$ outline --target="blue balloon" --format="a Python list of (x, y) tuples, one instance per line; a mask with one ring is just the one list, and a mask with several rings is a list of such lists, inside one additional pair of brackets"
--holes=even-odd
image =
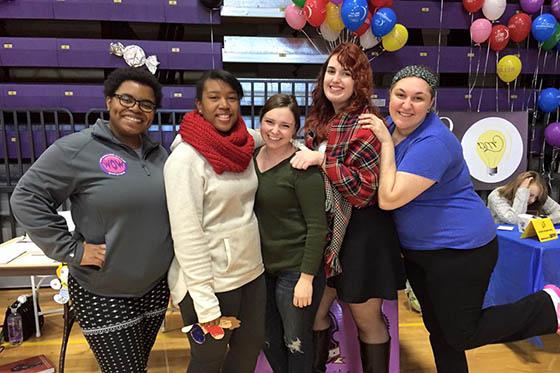
[(547, 88), (542, 90), (539, 96), (538, 101), (538, 105), (541, 110), (546, 113), (554, 112), (558, 107), (560, 103), (560, 91), (555, 88)]
[(340, 15), (343, 22), (346, 28), (351, 31), (356, 31), (364, 22), (367, 18), (368, 12), (368, 5), (367, 0), (345, 0), (340, 10)]
[(540, 42), (544, 42), (553, 35), (556, 27), (557, 20), (551, 13), (545, 13), (540, 15), (533, 20), (531, 28), (533, 37)]
[(397, 19), (395, 12), (389, 8), (380, 8), (373, 16), (372, 28), (372, 32), (374, 36), (378, 37), (382, 37), (389, 33), (394, 27), (396, 25)]

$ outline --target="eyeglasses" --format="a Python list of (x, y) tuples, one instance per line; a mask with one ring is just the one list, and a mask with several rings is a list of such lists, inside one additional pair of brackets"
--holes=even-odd
[(120, 104), (127, 108), (131, 108), (138, 104), (140, 110), (146, 113), (152, 113), (156, 108), (156, 104), (148, 100), (138, 100), (131, 96), (127, 94), (116, 94), (116, 92), (113, 96), (118, 98)]

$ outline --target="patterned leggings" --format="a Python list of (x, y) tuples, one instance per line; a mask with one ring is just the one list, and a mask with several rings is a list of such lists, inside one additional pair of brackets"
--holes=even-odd
[(78, 322), (89, 345), (92, 350), (103, 373), (116, 372), (146, 372), (149, 355), (166, 312), (169, 299), (169, 291), (166, 279), (163, 279), (147, 293), (140, 297), (125, 298), (119, 297), (108, 297), (96, 295), (87, 291), (78, 284), (75, 279), (69, 276), (69, 291)]

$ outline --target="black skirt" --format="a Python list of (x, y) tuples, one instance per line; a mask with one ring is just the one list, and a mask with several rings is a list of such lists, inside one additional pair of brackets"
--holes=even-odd
[(397, 299), (397, 290), (404, 288), (405, 279), (404, 268), (400, 251), (400, 244), (391, 213), (380, 209), (377, 205), (361, 209), (353, 208), (340, 253), (340, 258), (342, 273), (328, 279), (328, 286), (336, 288), (338, 298), (347, 303), (362, 303), (372, 298), (380, 298), (392, 300)]

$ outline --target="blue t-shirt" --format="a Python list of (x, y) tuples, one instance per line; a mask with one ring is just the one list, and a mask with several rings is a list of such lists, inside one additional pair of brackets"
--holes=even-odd
[[(418, 128), (395, 147), (395, 154), (397, 170), (421, 176), (435, 181), (436, 183), (407, 204), (395, 210), (393, 214), (402, 246), (406, 249), (417, 250), (434, 250), (446, 248), (457, 249), (473, 249), (484, 245), (492, 240), (496, 234), (495, 226), (489, 210), (475, 192), (470, 177), (469, 171), (463, 156), (462, 148), (457, 138), (440, 120), (434, 113), (429, 113), (424, 121)], [(390, 125), (394, 128), (392, 121), (388, 117)]]

